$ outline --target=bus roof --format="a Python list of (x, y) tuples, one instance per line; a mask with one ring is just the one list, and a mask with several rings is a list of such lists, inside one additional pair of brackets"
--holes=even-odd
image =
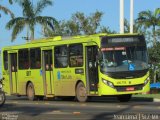
[[(91, 41), (92, 39), (90, 38), (98, 38), (104, 36), (125, 36), (134, 35), (132, 36), (137, 35), (141, 35), (136, 33), (132, 34), (127, 33), (123, 34), (112, 34), (102, 33), (98, 33), (100, 34), (88, 35), (84, 35), (76, 36), (66, 37), (58, 36), (46, 38), (36, 39), (31, 41), (24, 44), (17, 45), (11, 46), (7, 46), (2, 49), (8, 50), (15, 49), (17, 47), (23, 46), (21, 47), (23, 48), (24, 46), (28, 46), (34, 44), (43, 43), (54, 42), (63, 41), (64, 43), (64, 40), (69, 40), (67, 41), (72, 40), (72, 41), (75, 40), (81, 40), (82, 42), (90, 39)], [(65, 42), (64, 44), (66, 44)]]
[(33, 39), (30, 43), (47, 42), (46, 41), (46, 40), (48, 41), (52, 41), (67, 40), (77, 39), (84, 38), (96, 37), (107, 36), (121, 36), (136, 35), (140, 35), (136, 33), (130, 34), (126, 33), (128, 34), (112, 34), (102, 33), (98, 33), (100, 34), (86, 35), (72, 36), (63, 37), (61, 36), (57, 36), (53, 37), (45, 38), (34, 40)]

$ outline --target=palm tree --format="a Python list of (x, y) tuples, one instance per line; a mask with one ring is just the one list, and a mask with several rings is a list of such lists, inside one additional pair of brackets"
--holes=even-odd
[(160, 16), (158, 10), (159, 12), (159, 8), (158, 8), (153, 12), (149, 10), (140, 12), (138, 16), (137, 21), (140, 25), (142, 25), (147, 28), (152, 28), (153, 38), (153, 45), (156, 45), (156, 41), (157, 43), (156, 38), (156, 27), (160, 26)]
[[(14, 14), (7, 8), (1, 5), (0, 6), (0, 11), (4, 12), (6, 14), (10, 14), (12, 18), (14, 18)], [(9, 0), (9, 3), (12, 4), (12, 0)], [(1, 13), (0, 16), (1, 18)]]
[[(133, 33), (138, 33), (145, 34), (146, 32), (146, 31), (142, 25), (137, 23), (135, 19), (134, 21), (133, 28)], [(125, 17), (124, 22), (124, 31), (125, 33), (129, 33), (130, 31), (130, 23), (129, 22)]]
[[(23, 11), (23, 17), (17, 17), (9, 21), (6, 26), (7, 29), (12, 29), (13, 27), (12, 36), (12, 41), (16, 39), (16, 36), (25, 28), (23, 27), (27, 27), (27, 40), (31, 39), (32, 41), (34, 38), (35, 25), (37, 24), (37, 23), (43, 26), (48, 25), (52, 26), (53, 28), (53, 24), (57, 24), (57, 22), (55, 18), (47, 16), (40, 16), (40, 14), (44, 8), (48, 6), (48, 5), (52, 5), (52, 1), (50, 0), (39, 0), (41, 1), (37, 2), (37, 6), (34, 6), (30, 0), (17, 0), (20, 6), (22, 7)], [(30, 33), (30, 39), (29, 36), (29, 31)]]
[(160, 15), (160, 8), (157, 8), (155, 11), (155, 15), (156, 13), (159, 17)]

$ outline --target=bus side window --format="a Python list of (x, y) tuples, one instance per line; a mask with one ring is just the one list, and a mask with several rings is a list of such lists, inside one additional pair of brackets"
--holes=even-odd
[(39, 48), (32, 48), (34, 49), (30, 49), (30, 65), (31, 69), (40, 69), (41, 67), (41, 49)]
[(3, 58), (4, 70), (8, 70), (8, 55), (7, 51), (4, 51), (3, 54)]
[(68, 66), (68, 50), (67, 45), (63, 45), (61, 46), (56, 46), (54, 51), (54, 55), (55, 55), (54, 59), (55, 63), (54, 61), (55, 64), (55, 67), (58, 68), (64, 68)]
[(28, 49), (20, 49), (18, 52), (18, 66), (20, 70), (27, 69), (29, 69), (29, 53)]
[(69, 47), (69, 58), (70, 56), (69, 61), (70, 59), (69, 63), (70, 67), (82, 67), (83, 65), (83, 45), (81, 44), (71, 44)]

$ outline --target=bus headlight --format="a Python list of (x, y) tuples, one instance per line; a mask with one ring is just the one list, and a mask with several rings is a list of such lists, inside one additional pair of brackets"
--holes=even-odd
[(103, 83), (113, 88), (114, 88), (114, 87), (113, 83), (104, 79), (102, 79)]
[(149, 82), (150, 78), (149, 77), (144, 81), (144, 85), (145, 85)]

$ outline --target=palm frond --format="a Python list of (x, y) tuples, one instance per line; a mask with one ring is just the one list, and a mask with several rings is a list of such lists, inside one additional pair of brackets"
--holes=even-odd
[(23, 30), (26, 24), (26, 22), (24, 21), (18, 21), (16, 25), (14, 27), (12, 33), (12, 37), (11, 41), (14, 41), (15, 40), (17, 35)]
[(28, 17), (34, 17), (34, 14), (33, 5), (30, 0), (18, 0), (18, 4), (19, 3), (23, 10), (23, 16)]
[(138, 24), (146, 26), (147, 28), (153, 25), (154, 23), (154, 17), (152, 12), (148, 10), (147, 11), (143, 11), (138, 14), (138, 19), (137, 17), (136, 21)]
[(152, 17), (153, 13), (151, 11), (147, 10), (148, 11), (143, 11), (138, 14), (138, 17), (142, 17), (146, 19), (150, 19)]
[(21, 24), (26, 22), (27, 23), (26, 19), (22, 17), (18, 17), (18, 18), (11, 19), (6, 25), (6, 29), (10, 29), (9, 30), (15, 26), (17, 25), (15, 24), (20, 24), (21, 22)]
[(38, 2), (36, 7), (35, 10), (35, 15), (39, 15), (46, 6), (52, 5), (52, 1), (50, 0), (42, 0)]
[(54, 25), (57, 25), (58, 23), (58, 22), (55, 18), (46, 16), (37, 16), (35, 19), (36, 22), (42, 25), (48, 25), (53, 29), (54, 29)]
[(156, 12), (154, 13), (156, 17), (160, 19), (160, 8), (158, 8), (154, 11)]
[(2, 11), (6, 14), (10, 14), (12, 18), (14, 18), (14, 14), (7, 8), (3, 6), (0, 5), (0, 11)]

